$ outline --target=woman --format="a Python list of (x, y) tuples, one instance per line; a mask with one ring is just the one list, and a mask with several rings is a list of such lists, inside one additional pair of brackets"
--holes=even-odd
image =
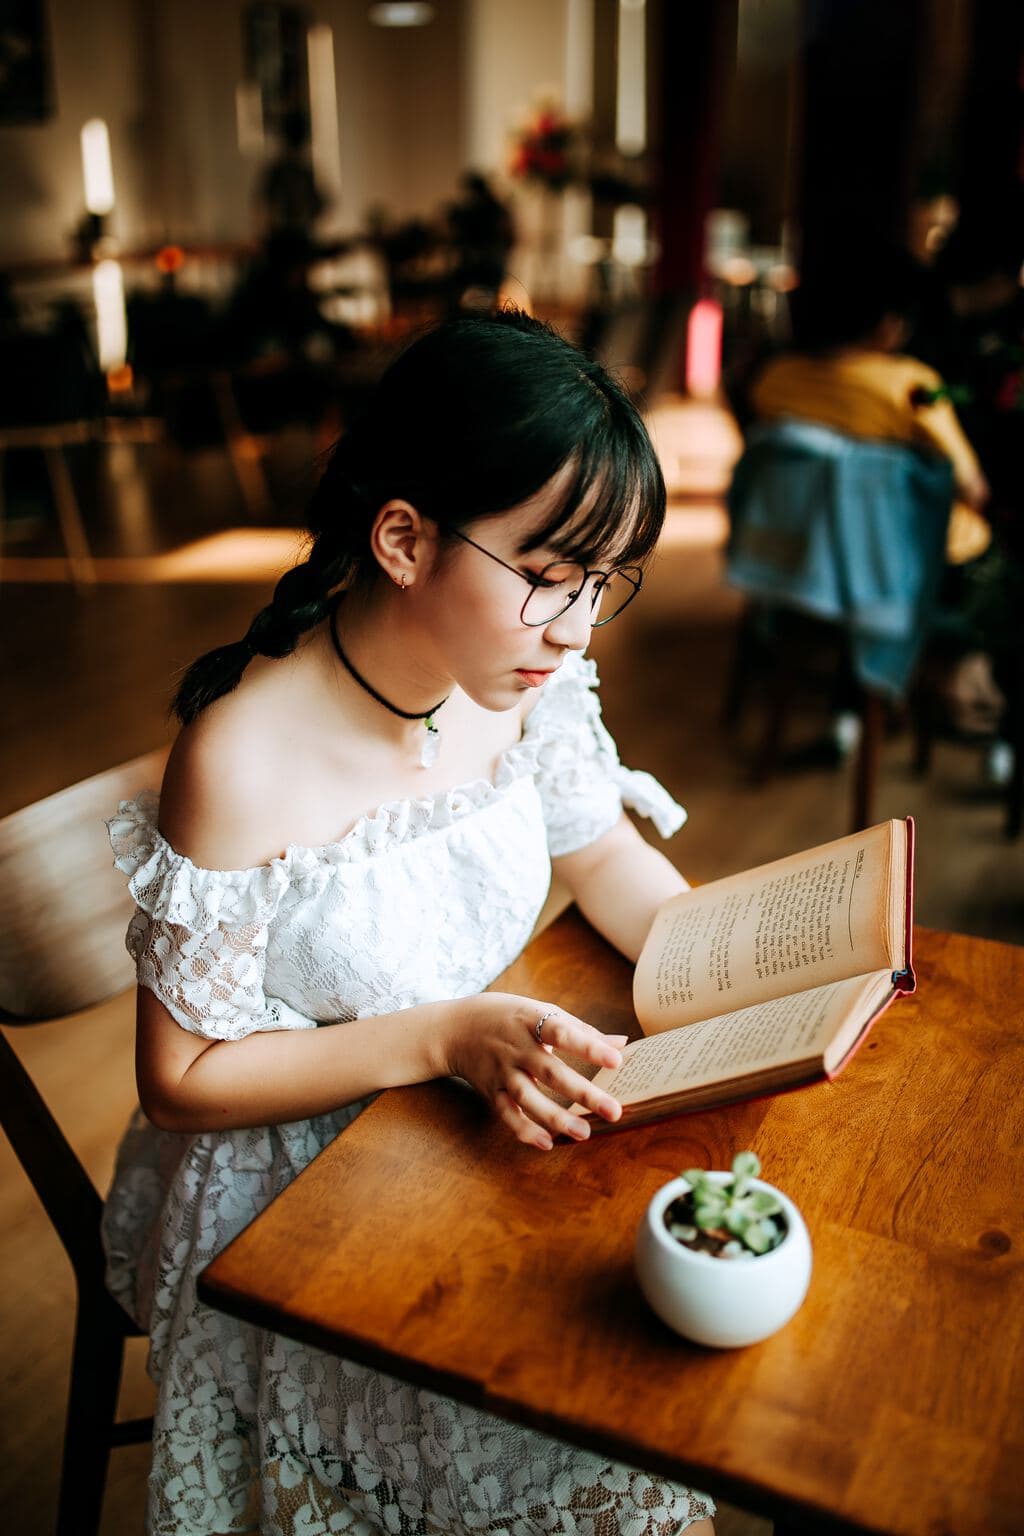
[(249, 1531), (658, 1533), (709, 1528), (709, 1500), (211, 1312), (195, 1300), (195, 1274), (383, 1088), (453, 1074), (470, 1081), (518, 1140), (547, 1151), (558, 1134), (585, 1140), (589, 1127), (542, 1091), (547, 1088), (614, 1121), (620, 1106), (552, 1054), (554, 1046), (592, 1063), (618, 1064), (620, 1044), (544, 1000), (483, 991), (527, 942), (555, 866), (592, 922), (635, 959), (657, 906), (686, 883), (622, 815), (624, 799), (672, 832), (684, 815), (652, 779), (623, 770), (599, 716), (592, 663), (580, 660), (593, 624), (610, 618), (634, 595), (663, 518), (664, 485), (640, 417), (600, 369), (535, 320), (509, 313), (449, 323), (416, 342), (386, 374), (367, 413), (337, 446), (312, 507), (309, 559), (284, 577), (243, 640), (199, 659), (185, 676), (175, 704), (183, 723), (159, 797), (125, 803), (110, 826), (113, 846), (138, 904), (127, 938), (139, 975), (137, 1067), (142, 1109), (123, 1146), (105, 1221), (111, 1290), (151, 1334), (151, 1368), (160, 1385), (147, 1529), (182, 1536)]

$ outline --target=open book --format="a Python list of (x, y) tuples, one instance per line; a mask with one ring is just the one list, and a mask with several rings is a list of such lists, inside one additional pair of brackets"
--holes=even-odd
[[(889, 1002), (915, 987), (911, 950), (913, 863), (913, 821), (893, 821), (671, 897), (658, 912), (634, 973), (634, 1007), (645, 1037), (625, 1046), (621, 1067), (597, 1071), (593, 1080), (622, 1102), (622, 1126), (771, 1093), (838, 1074)], [(598, 1117), (590, 1116), (593, 1131), (614, 1128)]]

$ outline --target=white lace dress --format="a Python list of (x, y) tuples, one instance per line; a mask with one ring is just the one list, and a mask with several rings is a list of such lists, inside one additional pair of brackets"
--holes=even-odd
[[(233, 1320), (197, 1302), (195, 1277), (365, 1106), (367, 1099), (303, 1122), (192, 1135), (158, 1131), (138, 1112), (122, 1143), (104, 1226), (109, 1288), (151, 1337), (150, 1370), (159, 1385), (147, 1527), (152, 1536), (260, 1531), (265, 1536), (324, 1536), (330, 1533), (459, 1536), (669, 1536), (712, 1511), (709, 1499), (354, 1364)], [(521, 952), (549, 889), (550, 857), (583, 847), (614, 825), (623, 801), (653, 818), (664, 836), (679, 827), (685, 815), (650, 776), (624, 770), (600, 718), (593, 662), (568, 658), (534, 708), (521, 741), (504, 754), (493, 783), (479, 780), (435, 797), (384, 805), (335, 843), (314, 849), (294, 846), (265, 866), (241, 871), (205, 871), (175, 852), (157, 831), (155, 796), (123, 803), (109, 826), (114, 853), (138, 906), (126, 938), (142, 984), (152, 990), (182, 1027), (206, 1038), (235, 1041), (256, 1030), (306, 1029), (480, 992)]]

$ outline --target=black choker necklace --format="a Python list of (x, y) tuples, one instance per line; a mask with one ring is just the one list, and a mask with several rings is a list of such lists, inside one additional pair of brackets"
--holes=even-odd
[(354, 667), (343, 651), (336, 629), (336, 608), (330, 613), (329, 630), (335, 652), (345, 668), (352, 677), (374, 700), (393, 714), (405, 720), (424, 721), (427, 733), (420, 756), (420, 764), (425, 767), (431, 767), (438, 758), (441, 742), (439, 729), (433, 718), (451, 695), (446, 696), (438, 704), (423, 712), (407, 712), (396, 707), (369, 684)]

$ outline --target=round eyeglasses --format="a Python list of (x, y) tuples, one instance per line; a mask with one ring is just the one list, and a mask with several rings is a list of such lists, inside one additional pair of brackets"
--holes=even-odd
[(551, 562), (535, 573), (523, 572), (457, 529), (448, 528), (450, 532), (526, 582), (530, 588), (520, 612), (521, 622), (530, 627), (540, 627), (552, 623), (576, 603), (591, 582), (590, 603), (592, 627), (600, 627), (618, 616), (637, 594), (642, 586), (643, 572), (639, 566), (629, 565), (608, 570), (590, 569), (578, 562), (563, 560)]

